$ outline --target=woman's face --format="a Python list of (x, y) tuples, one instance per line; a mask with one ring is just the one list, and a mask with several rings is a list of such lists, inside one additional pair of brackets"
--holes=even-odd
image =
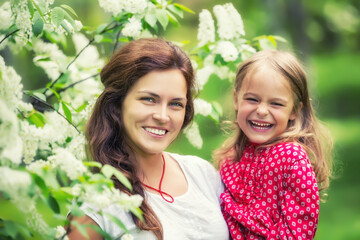
[(140, 78), (129, 91), (124, 100), (122, 108), (123, 119), (126, 135), (127, 142), (137, 154), (144, 156), (148, 155), (161, 153), (177, 136), (183, 125), (185, 114), (187, 88), (185, 79), (180, 70), (176, 69), (169, 69), (171, 70), (153, 71)]

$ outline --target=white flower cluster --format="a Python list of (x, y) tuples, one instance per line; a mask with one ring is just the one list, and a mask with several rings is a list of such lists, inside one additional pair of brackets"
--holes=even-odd
[(48, 157), (48, 161), (53, 162), (54, 166), (58, 167), (67, 174), (67, 175), (71, 180), (75, 180), (76, 179), (82, 175), (87, 171), (86, 167), (83, 165), (82, 161), (77, 159), (74, 155), (67, 150), (62, 148), (58, 148), (53, 151), (55, 155)]
[(5, 192), (10, 195), (9, 196), (13, 197), (22, 196), (27, 193), (27, 191), (29, 187), (32, 183), (31, 177), (30, 177), (29, 173), (23, 171), (15, 170), (5, 166), (0, 166), (0, 190)]
[(130, 18), (128, 23), (126, 23), (122, 31), (122, 34), (125, 36), (136, 38), (137, 38), (140, 36), (142, 28), (142, 25), (140, 19), (138, 19), (135, 15)]
[[(44, 70), (50, 79), (54, 80), (58, 78), (61, 72), (63, 72), (66, 68), (68, 60), (67, 61), (67, 56), (59, 49), (58, 45), (51, 43), (46, 43), (39, 39), (37, 39), (33, 44), (33, 49), (36, 55), (33, 60), (35, 64), (36, 65), (44, 69)], [(49, 61), (40, 61), (43, 59), (49, 59)]]
[(134, 238), (131, 234), (127, 233), (125, 233), (121, 238), (121, 240), (134, 240)]
[(216, 17), (217, 21), (217, 31), (220, 38), (226, 40), (231, 40), (235, 38), (239, 38), (241, 35), (245, 35), (243, 23), (242, 19), (240, 15), (231, 3), (227, 3), (223, 5), (218, 5), (214, 6), (213, 11)]
[(196, 114), (200, 114), (204, 116), (207, 116), (211, 114), (212, 110), (212, 105), (208, 102), (202, 99), (198, 98), (194, 100), (195, 115)]
[(214, 72), (214, 70), (212, 66), (206, 66), (196, 71), (196, 87), (200, 90), (202, 90), (204, 86), (207, 82), (209, 78)]
[(145, 0), (99, 0), (99, 4), (101, 8), (115, 16), (122, 12), (123, 11), (135, 14), (142, 14), (145, 10), (147, 6), (147, 1)]
[(85, 147), (86, 139), (85, 141), (85, 137), (83, 134), (79, 134), (75, 136), (74, 136), (71, 141), (66, 148), (69, 152), (73, 154), (76, 158), (80, 160), (84, 160), (86, 158)]
[(11, 2), (4, 2), (0, 7), (0, 30), (5, 30), (9, 28), (12, 24), (14, 21), (14, 17), (12, 14), (10, 3)]
[(0, 156), (0, 165), (4, 165), (6, 160), (10, 160), (11, 162), (16, 164), (20, 164), (22, 155), (22, 141), (19, 135), (18, 120), (16, 115), (13, 110), (8, 108), (7, 104), (3, 101), (1, 97), (0, 98)]
[(201, 46), (202, 46), (210, 42), (213, 43), (215, 40), (215, 32), (214, 21), (212, 17), (210, 12), (207, 10), (205, 9), (201, 11), (199, 15), (199, 26), (198, 31), (197, 38), (199, 41), (198, 45)]
[(0, 55), (0, 96), (8, 105), (11, 110), (16, 110), (16, 108), (23, 111), (31, 111), (33, 106), (22, 101), (23, 92), (22, 94), (23, 85), (21, 83), (21, 78), (15, 71), (12, 67), (6, 66), (4, 60)]
[(20, 31), (16, 33), (15, 38), (17, 45), (20, 45), (19, 48), (24, 46), (27, 42), (32, 36), (33, 35), (32, 30), (32, 26), (31, 15), (28, 6), (28, 1), (26, 0), (20, 0), (17, 4), (13, 4), (13, 15), (16, 16), (15, 23), (18, 28)]
[(199, 149), (201, 149), (203, 144), (203, 141), (201, 137), (198, 124), (196, 122), (192, 122), (184, 131), (185, 135), (191, 144), (195, 147)]
[(239, 54), (237, 49), (233, 43), (229, 41), (218, 41), (215, 49), (214, 52), (220, 54), (222, 57), (226, 62), (235, 61), (238, 57)]
[(115, 204), (119, 205), (123, 210), (128, 211), (131, 209), (139, 207), (144, 199), (139, 195), (133, 195), (129, 196), (128, 194), (122, 192), (117, 189), (113, 188), (105, 188), (100, 192), (91, 187), (85, 190), (86, 191), (79, 199), (89, 204), (93, 207), (95, 211), (99, 211), (104, 209), (110, 205)]

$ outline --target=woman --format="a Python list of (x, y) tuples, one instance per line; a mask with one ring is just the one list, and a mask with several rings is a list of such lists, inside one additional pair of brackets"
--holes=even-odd
[[(129, 195), (138, 194), (145, 198), (140, 208), (143, 212), (144, 222), (115, 206), (110, 206), (106, 211), (120, 218), (135, 239), (217, 239), (215, 240), (228, 239), (228, 231), (219, 206), (219, 197), (223, 187), (217, 172), (209, 163), (202, 159), (192, 156), (184, 156), (163, 152), (177, 136), (182, 129), (193, 120), (194, 110), (192, 95), (194, 87), (194, 75), (190, 60), (182, 50), (171, 43), (160, 39), (142, 39), (131, 42), (116, 52), (101, 72), (101, 79), (105, 88), (97, 101), (87, 126), (86, 133), (91, 154), (96, 161), (114, 166), (127, 176), (133, 187), (133, 193), (115, 179), (116, 187)], [(96, 224), (115, 239), (121, 238), (124, 234), (124, 230), (104, 217), (94, 213), (87, 213), (86, 217), (72, 218), (83, 224)], [(68, 235), (69, 239), (80, 239), (84, 238), (78, 230), (72, 226)], [(89, 227), (87, 231), (90, 239), (103, 239), (100, 235)]]

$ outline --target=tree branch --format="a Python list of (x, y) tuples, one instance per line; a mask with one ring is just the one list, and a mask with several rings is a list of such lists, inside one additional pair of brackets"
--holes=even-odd
[[(33, 95), (28, 95), (30, 97), (34, 99), (36, 101), (31, 103), (35, 109), (37, 109), (36, 102), (40, 102), (48, 107), (57, 113), (67, 121), (70, 125), (74, 127), (77, 132), (80, 133), (80, 132), (75, 125), (71, 122), (63, 115), (54, 108), (53, 106), (39, 98)], [(28, 94), (24, 93), (25, 94), (27, 95)]]
[(17, 29), (12, 32), (6, 35), (0, 42), (0, 44), (6, 40), (6, 39), (20, 30), (21, 29)]

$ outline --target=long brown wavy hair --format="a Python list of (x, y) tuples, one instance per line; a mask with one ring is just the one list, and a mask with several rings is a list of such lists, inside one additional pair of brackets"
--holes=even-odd
[[(308, 155), (317, 178), (317, 182), (320, 191), (325, 190), (329, 185), (329, 179), (332, 173), (332, 156), (331, 152), (333, 143), (329, 132), (317, 118), (313, 109), (310, 98), (307, 83), (307, 78), (302, 66), (295, 56), (290, 53), (276, 50), (264, 50), (256, 53), (240, 65), (237, 72), (234, 89), (236, 95), (239, 93), (243, 80), (252, 73), (263, 66), (269, 66), (275, 71), (281, 74), (290, 84), (294, 99), (294, 107), (293, 111), (297, 114), (295, 120), (289, 120), (287, 128), (285, 132), (279, 136), (259, 146), (260, 148), (269, 146), (281, 142), (296, 142), (304, 147)], [(233, 126), (234, 134), (225, 141), (222, 147), (214, 151), (213, 158), (220, 165), (225, 156), (235, 161), (239, 161), (248, 141), (247, 137), (240, 128), (238, 124), (234, 121)]]
[(132, 41), (124, 46), (113, 55), (109, 61), (103, 68), (101, 72), (101, 80), (105, 88), (97, 100), (92, 114), (87, 124), (86, 131), (86, 136), (88, 143), (88, 150), (93, 159), (103, 164), (108, 164), (120, 170), (129, 180), (134, 188), (132, 192), (114, 178), (113, 180), (116, 188), (130, 195), (138, 194), (145, 198), (140, 208), (143, 212), (144, 222), (140, 221), (136, 216), (132, 216), (136, 226), (143, 230), (153, 231), (158, 239), (163, 239), (163, 230), (160, 221), (148, 203), (146, 202), (144, 189), (138, 176), (139, 169), (134, 154), (128, 145), (123, 122), (122, 109), (122, 104), (129, 91), (138, 79), (151, 72), (157, 70), (163, 70), (176, 69), (180, 70), (186, 80), (187, 88), (187, 101), (184, 120), (182, 128), (186, 127), (192, 120), (194, 115), (193, 97), (194, 85), (194, 72), (190, 61), (188, 57), (180, 48), (165, 40), (161, 39), (142, 39)]

